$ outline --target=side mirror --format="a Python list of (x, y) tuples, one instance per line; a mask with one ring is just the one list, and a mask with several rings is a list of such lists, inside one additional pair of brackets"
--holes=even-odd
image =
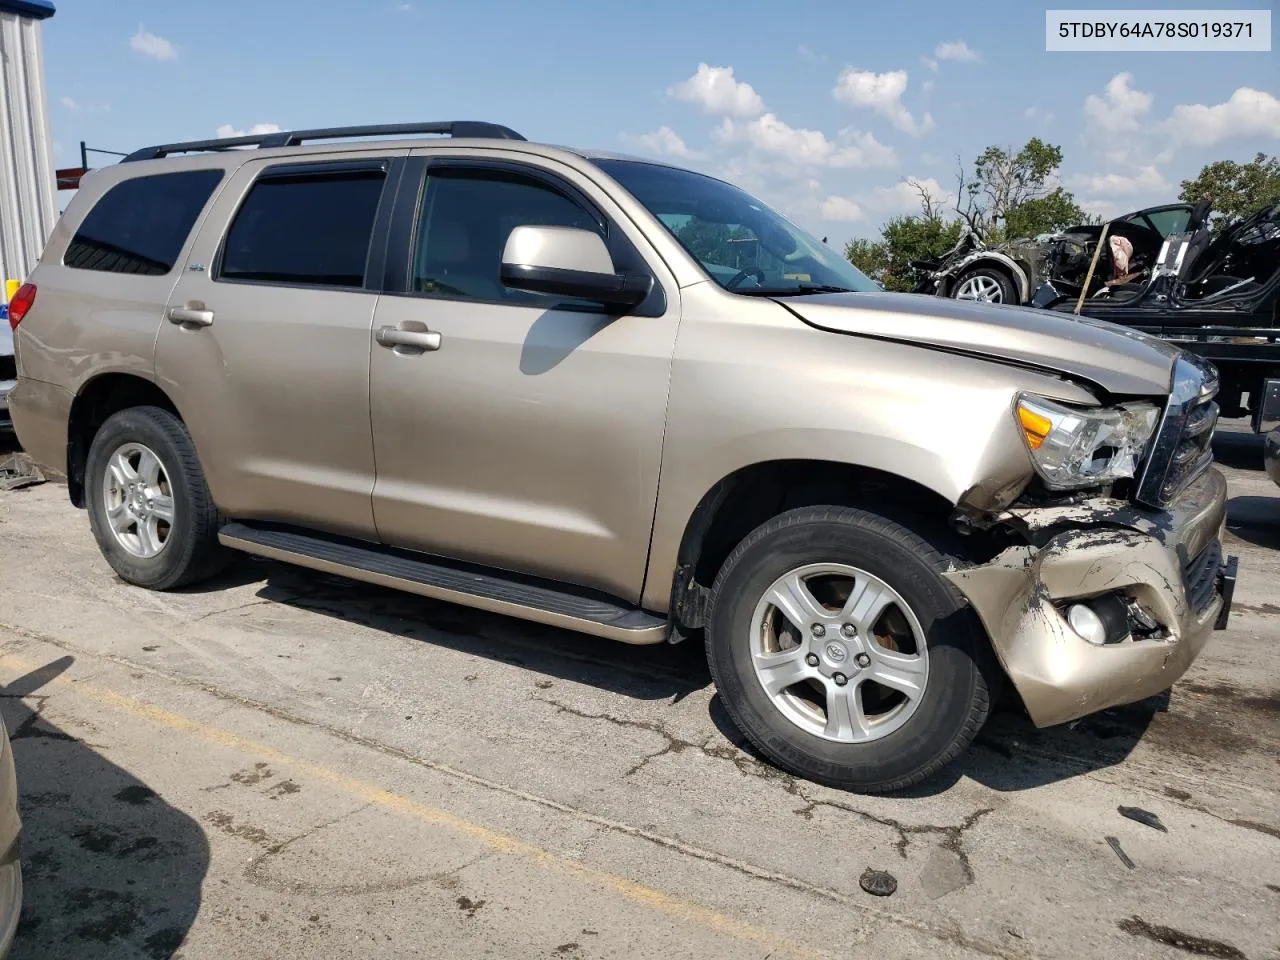
[(651, 278), (642, 274), (617, 273), (605, 243), (597, 233), (582, 229), (552, 226), (520, 226), (513, 229), (505, 245), (500, 272), (501, 283), (508, 288), (598, 302), (609, 307), (634, 307), (645, 299), (652, 286)]

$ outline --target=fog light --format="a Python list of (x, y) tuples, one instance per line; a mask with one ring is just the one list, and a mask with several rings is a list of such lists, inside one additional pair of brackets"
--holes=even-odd
[(1129, 614), (1124, 598), (1117, 594), (1107, 594), (1090, 600), (1074, 603), (1065, 608), (1064, 614), (1071, 628), (1083, 639), (1093, 644), (1104, 645), (1120, 643), (1130, 636)]
[(1100, 646), (1106, 642), (1106, 626), (1096, 612), (1085, 603), (1077, 603), (1069, 607), (1067, 611), (1067, 621), (1072, 628), (1082, 639)]

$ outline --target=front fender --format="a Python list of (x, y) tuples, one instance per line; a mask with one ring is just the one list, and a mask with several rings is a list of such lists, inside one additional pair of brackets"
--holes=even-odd
[(997, 509), (1013, 500), (1031, 477), (1032, 468), (1011, 410), (1018, 390), (1027, 390), (1082, 404), (1096, 401), (1084, 388), (1036, 371), (914, 345), (817, 331), (777, 304), (762, 300), (740, 302), (738, 316), (724, 318), (717, 309), (701, 312), (701, 293), (691, 287), (673, 365), (660, 485), (643, 600), (646, 609), (666, 610), (683, 534), (700, 501), (718, 482), (750, 466), (773, 461), (814, 461), (870, 468), (923, 486), (949, 502), (979, 511)]
[(1008, 271), (1018, 286), (1020, 301), (1024, 303), (1030, 298), (1030, 281), (1024, 268), (1014, 258), (993, 249), (972, 252), (946, 268), (945, 275), (949, 278), (955, 278), (968, 269), (984, 261), (991, 261)]

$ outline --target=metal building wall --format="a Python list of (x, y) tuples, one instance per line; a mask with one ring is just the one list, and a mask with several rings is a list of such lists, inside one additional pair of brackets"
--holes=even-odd
[(56, 192), (51, 140), (46, 102), (39, 20), (7, 12), (0, 12), (0, 284), (9, 279), (21, 280), (35, 264), (56, 221)]

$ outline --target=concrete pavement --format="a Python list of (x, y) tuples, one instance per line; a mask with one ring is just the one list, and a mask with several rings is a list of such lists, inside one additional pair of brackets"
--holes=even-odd
[[(1242, 557), (1236, 616), (1171, 695), (1090, 718), (1073, 727), (1038, 732), (1015, 712), (997, 714), (959, 768), (907, 797), (863, 798), (793, 780), (747, 753), (715, 697), (698, 648), (628, 648), (247, 558), (215, 584), (178, 594), (149, 594), (115, 580), (59, 484), (0, 494), (0, 701), (13, 740), (25, 819), (26, 911), (13, 957), (786, 957), (1280, 957), (1280, 491), (1258, 470), (1256, 438), (1226, 433), (1217, 444), (1233, 495), (1230, 548)], [(858, 884), (866, 868), (891, 871), (899, 884), (892, 898), (871, 897)], [(1118, 815), (1120, 804), (1156, 812), (1167, 834)]]

